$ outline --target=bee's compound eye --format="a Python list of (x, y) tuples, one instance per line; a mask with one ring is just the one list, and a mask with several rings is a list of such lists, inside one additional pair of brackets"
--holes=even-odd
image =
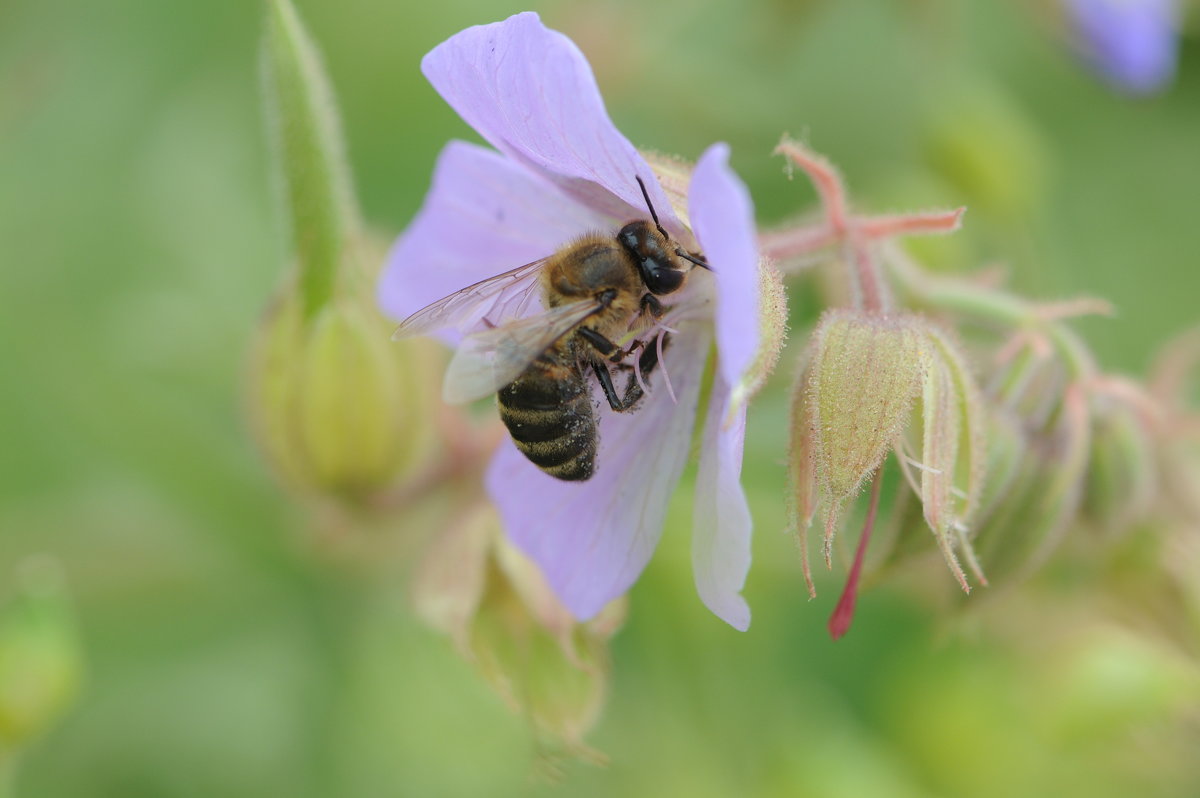
[(634, 222), (626, 225), (620, 230), (617, 237), (619, 242), (626, 248), (632, 252), (637, 252), (643, 245), (644, 236), (640, 235), (643, 225), (639, 222)]
[(658, 295), (672, 293), (680, 288), (684, 280), (685, 272), (672, 267), (653, 264), (652, 268), (645, 270), (644, 279), (648, 289), (654, 294)]

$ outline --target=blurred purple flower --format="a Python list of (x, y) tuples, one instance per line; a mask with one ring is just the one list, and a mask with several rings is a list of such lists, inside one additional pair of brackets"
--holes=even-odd
[(1133, 94), (1148, 94), (1163, 88), (1171, 81), (1175, 73), (1178, 53), (1178, 29), (1179, 13), (1178, 0), (1065, 0), (1072, 24), (1079, 37), (1079, 45), (1090, 65), (1115, 87)]
[[(462, 142), (450, 142), (439, 156), (430, 190), (419, 214), (394, 246), (380, 282), (379, 297), (384, 310), (398, 320), (473, 283), (546, 256), (584, 233), (617, 228), (648, 213), (635, 177), (641, 177), (665, 228), (686, 245), (696, 240), (715, 272), (696, 272), (671, 302), (667, 321), (675, 331), (653, 390), (635, 412), (618, 415), (600, 402), (597, 473), (586, 482), (562, 482), (540, 471), (505, 440), (485, 480), (511, 540), (537, 563), (562, 602), (580, 619), (589, 619), (631, 586), (647, 563), (661, 535), (669, 501), (687, 460), (707, 357), (715, 337), (718, 359), (702, 440), (694, 510), (693, 561), (697, 589), (706, 606), (732, 626), (746, 630), (751, 613), (740, 593), (750, 564), (751, 518), (740, 482), (747, 375), (759, 351), (760, 278), (753, 211), (747, 190), (727, 165), (728, 146), (713, 144), (698, 161), (687, 192), (689, 225), (672, 205), (649, 164), (610, 121), (587, 60), (568, 38), (543, 26), (536, 13), (521, 13), (502, 22), (465, 29), (428, 53), (421, 68), (440, 95), (499, 152)], [(475, 326), (442, 334), (451, 343), (480, 326)]]

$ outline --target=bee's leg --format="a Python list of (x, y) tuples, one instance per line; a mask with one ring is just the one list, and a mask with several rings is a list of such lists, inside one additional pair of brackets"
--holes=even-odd
[(635, 342), (643, 348), (636, 367), (623, 364), (618, 367), (624, 371), (634, 372), (629, 375), (624, 394), (619, 407), (610, 400), (610, 406), (619, 411), (631, 409), (643, 398), (647, 390), (646, 379), (658, 368), (660, 359), (659, 355), (661, 350), (669, 344), (670, 335), (663, 333), (661, 346), (649, 344), (643, 341)]
[(592, 360), (591, 364), (602, 389), (610, 406), (614, 411), (621, 412), (629, 409), (641, 396), (640, 388), (636, 396), (630, 401), (630, 392), (627, 388), (625, 400), (619, 397), (607, 367), (603, 362)]
[(577, 333), (586, 340), (589, 344), (603, 355), (610, 356), (619, 351), (619, 347), (600, 333), (595, 330), (588, 327), (579, 327)]
[(640, 302), (642, 313), (648, 312), (655, 319), (661, 318), (665, 311), (664, 307), (659, 299), (651, 293), (647, 293), (642, 296)]
[(593, 329), (586, 327), (579, 327), (577, 333), (595, 349), (614, 363), (620, 363), (623, 359), (643, 345), (642, 341), (634, 341), (628, 349), (622, 349), (603, 335)]

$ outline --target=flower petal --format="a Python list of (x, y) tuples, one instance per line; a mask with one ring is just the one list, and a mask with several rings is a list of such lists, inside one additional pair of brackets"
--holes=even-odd
[(700, 597), (712, 612), (740, 631), (746, 631), (750, 621), (750, 608), (740, 594), (750, 567), (752, 522), (746, 498), (740, 482), (746, 417), (746, 404), (733, 408), (729, 419), (733, 397), (729, 385), (721, 374), (716, 374), (701, 447), (695, 498), (692, 552), (695, 583)]
[(392, 248), (379, 283), (379, 302), (386, 313), (399, 320), (469, 285), (553, 253), (567, 241), (589, 231), (612, 228), (614, 221), (593, 212), (563, 194), (556, 186), (501, 155), (477, 145), (452, 140), (442, 151), (435, 168), (433, 183), (415, 220)]
[(736, 390), (758, 354), (760, 343), (760, 283), (753, 207), (747, 188), (728, 165), (729, 147), (722, 142), (708, 148), (700, 159), (693, 173), (688, 195), (689, 215), (695, 234), (714, 273), (717, 299), (715, 318), (719, 370), (726, 383)]
[(1180, 13), (1178, 0), (1068, 0), (1067, 5), (1082, 41), (1086, 56), (1093, 66), (1116, 87), (1135, 94), (1147, 94), (1163, 88), (1174, 78), (1178, 56), (1178, 18)]
[(659, 371), (649, 377), (651, 392), (636, 410), (618, 415), (602, 402), (598, 413), (600, 438), (596, 472), (588, 482), (564, 482), (549, 476), (532, 464), (507, 439), (490, 466), (486, 479), (487, 488), (501, 514), (509, 539), (538, 563), (554, 591), (578, 619), (587, 620), (631, 586), (646, 565), (660, 537), (668, 504), (687, 459), (704, 363), (711, 339), (706, 326), (683, 322), (664, 353), (664, 363), (679, 404), (672, 402)]
[(433, 86), (469, 125), (501, 152), (539, 172), (590, 207), (622, 220), (646, 213), (645, 203), (634, 176), (641, 176), (663, 224), (677, 234), (681, 227), (651, 168), (609, 119), (588, 62), (572, 41), (562, 34), (545, 28), (536, 13), (525, 12), (501, 22), (466, 29), (435, 48), (422, 60), (422, 70)]

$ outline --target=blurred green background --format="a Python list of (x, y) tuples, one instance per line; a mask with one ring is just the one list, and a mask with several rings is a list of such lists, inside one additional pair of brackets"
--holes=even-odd
[[(784, 520), (782, 446), (792, 351), (751, 418), (745, 480), (757, 521), (751, 631), (739, 635), (710, 615), (695, 597), (688, 563), (689, 493), (681, 490), (662, 547), (632, 594), (632, 618), (613, 642), (612, 700), (590, 741), (612, 758), (608, 768), (570, 764), (558, 785), (531, 781), (532, 737), (441, 638), (419, 627), (407, 610), (405, 574), (418, 531), (400, 522), (381, 531), (373, 567), (350, 565), (313, 541), (302, 513), (274, 482), (249, 439), (242, 411), (243, 357), (261, 311), (283, 274), (285, 251), (264, 140), (258, 56), (264, 8), (251, 0), (4, 0), (0, 13), (0, 595), (25, 558), (43, 552), (61, 561), (74, 598), (88, 669), (77, 706), (23, 757), (15, 795), (44, 797), (613, 795), (948, 796), (1200, 794), (1200, 685), (1193, 661), (1109, 621), (1069, 589), (980, 600), (986, 610), (945, 618), (897, 587), (866, 592), (851, 635), (834, 645), (823, 629), (842, 577), (820, 575), (821, 597), (808, 603)], [(1080, 324), (1108, 367), (1141, 374), (1161, 340), (1196, 321), (1200, 287), (1200, 75), (1191, 41), (1177, 84), (1161, 97), (1135, 101), (1111, 93), (1073, 60), (1039, 3), (710, 1), (534, 3), (548, 25), (570, 34), (591, 59), (613, 119), (636, 144), (693, 158), (712, 140), (728, 140), (765, 223), (810, 207), (814, 194), (802, 180), (788, 182), (769, 152), (784, 130), (803, 137), (842, 168), (862, 208), (879, 211), (968, 204), (965, 232), (920, 249), (939, 268), (1006, 265), (1020, 289), (1045, 298), (1084, 293), (1113, 298), (1119, 316)], [(464, 26), (501, 19), (525, 6), (464, 0), (422, 5), (377, 0), (297, 0), (336, 86), (364, 215), (389, 237), (418, 209), (438, 150), (449, 137), (473, 137), (418, 73), (422, 53)], [(813, 297), (794, 291), (797, 319), (815, 309)]]

